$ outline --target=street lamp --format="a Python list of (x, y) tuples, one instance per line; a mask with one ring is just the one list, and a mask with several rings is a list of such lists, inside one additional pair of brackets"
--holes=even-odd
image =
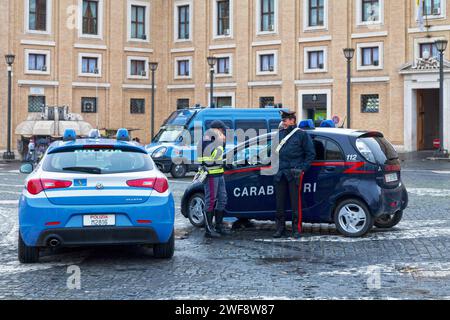
[(436, 40), (435, 44), (440, 54), (440, 92), (439, 96), (440, 122), (440, 148), (438, 152), (440, 156), (444, 157), (448, 157), (448, 152), (444, 148), (444, 53), (446, 49), (448, 44), (448, 40)]
[(14, 62), (15, 58), (15, 55), (11, 54), (7, 54), (6, 56), (5, 54), (5, 59), (8, 66), (7, 71), (8, 69), (8, 116), (7, 131), (8, 129), (7, 136), (7, 150), (3, 155), (3, 159), (6, 160), (12, 160), (16, 159), (14, 154), (11, 150), (11, 122), (12, 88), (12, 66)]
[(211, 108), (215, 108), (214, 99), (214, 87), (213, 89), (214, 84), (214, 80), (215, 66), (217, 62), (217, 58), (212, 56), (208, 57), (207, 58), (208, 64), (210, 67), (210, 82), (211, 80), (210, 87), (210, 104)]
[(351, 61), (354, 57), (355, 49), (351, 48), (345, 48), (344, 50), (343, 48), (344, 55), (347, 60), (347, 128), (351, 129)]
[(158, 63), (156, 62), (149, 62), (149, 67), (151, 71), (152, 75), (152, 80), (151, 84), (152, 88), (151, 105), (151, 142), (153, 141), (154, 135), (154, 124), (155, 104), (155, 71), (156, 71), (158, 67)]

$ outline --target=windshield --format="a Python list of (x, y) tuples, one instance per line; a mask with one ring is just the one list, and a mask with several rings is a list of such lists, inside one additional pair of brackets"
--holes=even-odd
[(164, 128), (158, 133), (153, 142), (165, 143), (169, 143), (177, 142), (178, 139), (183, 132), (184, 128), (175, 127), (173, 128)]
[(183, 126), (183, 127), (188, 125), (195, 112), (194, 110), (179, 110), (175, 112), (165, 121), (164, 125)]
[(104, 150), (83, 149), (67, 152), (50, 154), (46, 156), (43, 165), (43, 170), (49, 172), (85, 173), (92, 174), (106, 174), (123, 173), (148, 171), (153, 169), (152, 162), (148, 154), (118, 150)]

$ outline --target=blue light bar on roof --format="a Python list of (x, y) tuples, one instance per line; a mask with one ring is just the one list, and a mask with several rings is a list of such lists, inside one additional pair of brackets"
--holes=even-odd
[(66, 129), (64, 133), (63, 140), (64, 141), (75, 141), (77, 136), (75, 130), (73, 129)]
[(127, 129), (122, 128), (117, 131), (117, 138), (115, 138), (119, 141), (130, 141), (130, 138), (129, 133)]
[(322, 121), (322, 122), (320, 126), (322, 128), (335, 128), (336, 126), (333, 120), (326, 120)]
[(300, 122), (299, 127), (300, 129), (309, 130), (315, 129), (314, 121), (312, 119), (308, 119)]

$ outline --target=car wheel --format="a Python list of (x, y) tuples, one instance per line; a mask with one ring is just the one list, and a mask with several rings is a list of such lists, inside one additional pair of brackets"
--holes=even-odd
[(162, 259), (169, 259), (173, 257), (175, 248), (175, 242), (174, 229), (170, 238), (168, 242), (166, 243), (160, 244), (156, 244), (153, 246), (153, 250), (155, 258)]
[(177, 179), (185, 177), (187, 173), (187, 169), (186, 165), (182, 164), (177, 164), (179, 165), (173, 165), (171, 169), (171, 173), (172, 177)]
[(21, 263), (26, 264), (37, 263), (39, 260), (39, 248), (37, 247), (33, 247), (27, 246), (23, 240), (21, 235), (19, 231), (18, 244), (18, 258)]
[(386, 214), (381, 216), (376, 219), (375, 218), (374, 224), (377, 228), (386, 229), (392, 228), (398, 224), (399, 224), (402, 219), (403, 215), (403, 211), (399, 211), (392, 215), (390, 215)]
[(334, 218), (337, 230), (342, 234), (347, 237), (360, 237), (366, 234), (372, 229), (374, 222), (372, 217), (367, 206), (361, 201), (357, 199), (349, 199), (341, 202), (336, 208)]
[(204, 216), (205, 204), (204, 195), (200, 193), (197, 193), (192, 196), (191, 197), (188, 202), (188, 216), (189, 220), (194, 227), (200, 228), (204, 227)]

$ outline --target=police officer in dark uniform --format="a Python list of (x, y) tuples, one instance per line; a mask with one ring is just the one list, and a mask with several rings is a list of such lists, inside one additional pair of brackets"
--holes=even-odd
[[(226, 133), (227, 127), (223, 122), (218, 120), (213, 122), (210, 128), (201, 142), (198, 152), (199, 156), (198, 160), (208, 173), (206, 180), (204, 181), (205, 201), (205, 237), (210, 238), (218, 238), (222, 235), (227, 235), (229, 232), (223, 228), (224, 211), (227, 203), (227, 194), (224, 177), (224, 151), (226, 140)], [(213, 217), (215, 217), (215, 230), (213, 227)]]
[(277, 214), (276, 219), (276, 232), (273, 238), (280, 238), (286, 235), (285, 210), (286, 197), (289, 196), (292, 209), (292, 228), (293, 232), (292, 236), (297, 239), (301, 237), (298, 226), (299, 222), (299, 196), (300, 178), (303, 173), (308, 170), (312, 162), (315, 158), (315, 150), (311, 137), (305, 132), (297, 127), (297, 120), (295, 112), (287, 112), (281, 111), (282, 121), (282, 127), (279, 132), (279, 144), (277, 151), (279, 158), (279, 169), (274, 178), (275, 185)]

